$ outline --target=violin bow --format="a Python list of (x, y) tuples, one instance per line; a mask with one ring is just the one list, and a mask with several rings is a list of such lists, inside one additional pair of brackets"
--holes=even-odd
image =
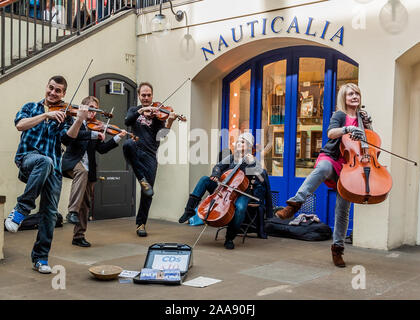
[(173, 92), (161, 103), (159, 107), (164, 104), (167, 100), (175, 94), (187, 81), (191, 80), (192, 79), (188, 78)]
[[(173, 92), (162, 102), (161, 102), (157, 108), (159, 108), (171, 97), (188, 81), (192, 79), (188, 78)], [(177, 118), (183, 116), (178, 115), (177, 114)]]
[[(404, 160), (408, 162), (414, 163), (412, 164), (415, 166), (419, 165), (414, 161), (396, 154), (370, 143), (363, 139), (359, 140), (367, 144), (380, 150), (388, 153), (394, 156)], [(364, 104), (363, 106), (362, 104), (361, 108), (365, 108)], [(357, 113), (360, 114), (360, 111)]]
[(85, 77), (93, 61), (93, 59), (91, 59), (91, 60), (82, 77), (82, 78), (79, 83), (69, 103), (65, 110), (66, 113), (71, 105), (73, 100), (74, 100), (75, 96), (77, 93), (81, 85), (81, 84)]
[(413, 163), (414, 167), (415, 166), (419, 165), (414, 161), (407, 158), (401, 156), (389, 151), (377, 146), (366, 141), (362, 139), (363, 140), (359, 140), (362, 141), (367, 144), (380, 150), (388, 153), (394, 156), (407, 161)]
[[(91, 65), (93, 61), (93, 59), (92, 58), (82, 78), (79, 83), (79, 84), (74, 93), (72, 98), (71, 99), (64, 112), (66, 114), (76, 94), (79, 89), (82, 82), (87, 73), (87, 72)], [(61, 130), (63, 126), (65, 121), (63, 121), (59, 126), (58, 128)]]
[[(103, 134), (105, 135), (106, 133), (106, 131), (109, 125), (110, 119), (109, 117), (105, 126)], [(114, 109), (115, 108), (112, 108), (111, 113), (112, 114)]]
[(220, 185), (237, 192), (250, 198), (259, 202), (260, 200), (260, 199), (247, 193), (232, 187), (228, 185), (218, 181), (217, 183)]

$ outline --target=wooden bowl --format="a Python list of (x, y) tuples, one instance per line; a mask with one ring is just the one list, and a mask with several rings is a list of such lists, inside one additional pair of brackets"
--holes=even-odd
[(89, 268), (89, 272), (96, 278), (102, 280), (110, 280), (118, 278), (118, 275), (124, 270), (120, 267), (111, 265), (102, 265), (98, 266), (93, 266)]

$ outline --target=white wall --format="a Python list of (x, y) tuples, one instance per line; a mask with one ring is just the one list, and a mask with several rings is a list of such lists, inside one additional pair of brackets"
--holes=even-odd
[[(410, 126), (412, 135), (412, 148), (414, 152), (410, 152), (410, 156), (414, 156), (415, 160), (420, 158), (420, 133), (417, 129), (420, 122), (420, 62), (413, 67), (411, 82), (411, 108), (412, 114)], [(410, 184), (414, 194), (416, 191), (418, 195), (417, 197), (413, 196), (413, 202), (411, 219), (407, 222), (408, 234), (410, 238), (405, 242), (420, 244), (420, 185), (419, 187), (420, 175), (419, 170), (410, 166), (410, 172), (409, 176), (411, 179)]]
[[(20, 46), (20, 52), (21, 58), (25, 58), (27, 50), (33, 51), (36, 45), (37, 50), (42, 49), (42, 44), (45, 45), (49, 44), (50, 34), (50, 30), (49, 26), (42, 26), (39, 22), (36, 26), (36, 39), (34, 31), (35, 27), (34, 23), (29, 23), (29, 29), (25, 20), (21, 20), (20, 25), (21, 32), (20, 35), (20, 45), (19, 42), (19, 23), (18, 16), (14, 15), (12, 31), (13, 29), (13, 41), (11, 41), (11, 20), (9, 17), (5, 17), (5, 66), (11, 65), (11, 59), (19, 59), (19, 44)], [(64, 30), (51, 26), (51, 41), (52, 43), (56, 41), (57, 36), (64, 36)], [(42, 29), (44, 29), (44, 39), (42, 39)], [(2, 31), (1, 24), (0, 26), (0, 32)], [(0, 41), (0, 51), (2, 45)], [(13, 51), (11, 56), (11, 46)], [(28, 42), (28, 49), (27, 46), (27, 40)], [(66, 34), (69, 34), (68, 30)]]

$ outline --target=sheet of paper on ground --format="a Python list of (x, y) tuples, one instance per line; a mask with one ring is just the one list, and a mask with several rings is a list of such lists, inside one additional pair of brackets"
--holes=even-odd
[(201, 276), (196, 278), (182, 283), (184, 285), (196, 287), (200, 287), (200, 288), (208, 286), (222, 281), (222, 280), (215, 279), (206, 277), (204, 277)]

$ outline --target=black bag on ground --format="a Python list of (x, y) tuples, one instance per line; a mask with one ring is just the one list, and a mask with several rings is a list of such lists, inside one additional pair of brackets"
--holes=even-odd
[(332, 232), (331, 228), (327, 225), (321, 222), (317, 222), (313, 221), (302, 222), (298, 225), (288, 225), (294, 218), (283, 220), (277, 217), (273, 217), (265, 221), (265, 229), (266, 233), (270, 236), (282, 237), (302, 240), (311, 241), (319, 241), (328, 240), (332, 237)]
[[(18, 230), (20, 231), (23, 230), (32, 230), (37, 229), (40, 221), (40, 214), (38, 213), (34, 213), (36, 214), (31, 214), (25, 217), (25, 218), (22, 222)], [(63, 216), (59, 213), (57, 213), (57, 219), (55, 227), (62, 227), (63, 225)]]

